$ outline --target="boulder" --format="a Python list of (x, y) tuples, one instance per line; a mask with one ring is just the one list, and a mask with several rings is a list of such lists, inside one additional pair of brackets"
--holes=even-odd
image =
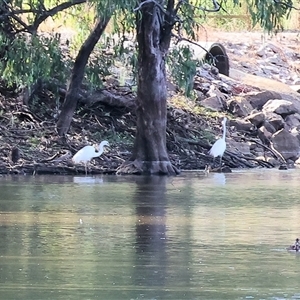
[(255, 130), (254, 126), (253, 125), (250, 121), (248, 121), (237, 119), (233, 119), (229, 121), (229, 125), (232, 126), (234, 126), (237, 131), (242, 132), (251, 132)]
[(300, 114), (296, 113), (297, 114), (289, 115), (285, 118), (285, 122), (287, 126), (291, 129), (297, 127), (299, 127), (300, 123)]
[(237, 151), (244, 154), (245, 155), (252, 155), (250, 149), (250, 143), (243, 142), (239, 142), (232, 140), (231, 140), (227, 148), (232, 151), (235, 152)]
[(265, 114), (270, 113), (275, 113), (283, 117), (284, 118), (287, 116), (295, 113), (298, 112), (293, 103), (290, 101), (279, 99), (272, 99), (274, 100), (269, 100), (263, 107), (263, 109), (262, 109)]
[(219, 112), (224, 110), (225, 107), (226, 109), (226, 102), (220, 97), (216, 95), (216, 96), (209, 97), (205, 99), (200, 102), (201, 106), (202, 106), (209, 109), (214, 111), (218, 111)]
[(282, 129), (274, 134), (273, 133), (272, 139), (273, 145), (276, 150), (287, 160), (287, 159), (291, 159), (295, 161), (299, 156), (300, 152), (300, 144), (298, 139), (296, 138), (290, 133), (285, 129)]
[(300, 142), (300, 126), (292, 128), (289, 132), (296, 138), (299, 140), (299, 144)]
[(273, 134), (277, 131), (276, 130), (275, 127), (271, 124), (270, 123), (267, 119), (264, 123), (264, 125), (263, 125), (266, 129), (267, 130)]
[(243, 97), (252, 105), (252, 106), (254, 109), (261, 110), (264, 105), (271, 99), (280, 99), (281, 97), (279, 93), (271, 91), (262, 91), (258, 92), (253, 92), (249, 93)]
[[(269, 124), (270, 125), (265, 126), (265, 125), (259, 128), (257, 133), (259, 138), (264, 144), (269, 145), (271, 140), (272, 136), (276, 131), (273, 126)], [(268, 124), (267, 121), (266, 124)]]
[(228, 106), (228, 110), (233, 114), (238, 117), (244, 117), (249, 115), (253, 109), (252, 105), (243, 97), (239, 97), (237, 96), (227, 102)]
[[(271, 99), (284, 99), (293, 102), (296, 108), (300, 111), (300, 107), (299, 94), (290, 88), (287, 84), (271, 79), (253, 75), (248, 73), (243, 72), (233, 68), (230, 68), (230, 77), (238, 81), (240, 85), (247, 84), (247, 86), (252, 87), (261, 90), (265, 90), (265, 92), (256, 92), (252, 94), (249, 98), (250, 104), (255, 108), (260, 110), (267, 101)], [(288, 72), (291, 72), (290, 68)]]
[(298, 81), (295, 81), (295, 85), (291, 85), (290, 88), (298, 93), (300, 93), (300, 84), (299, 86), (300, 81), (300, 79), (298, 83)]
[(298, 158), (295, 162), (296, 165), (300, 165), (300, 158)]
[(253, 109), (252, 105), (243, 97), (239, 97), (237, 96), (227, 102), (228, 108), (228, 109), (231, 113), (237, 117), (245, 117), (249, 115)]
[(267, 122), (274, 127), (276, 132), (277, 131), (283, 128), (284, 128), (285, 124), (284, 119), (279, 115), (275, 113), (267, 112), (265, 114), (264, 112), (266, 119)]
[(262, 126), (265, 120), (265, 114), (262, 112), (254, 112), (256, 113), (252, 113), (249, 115), (243, 120), (248, 121), (249, 121), (258, 128)]

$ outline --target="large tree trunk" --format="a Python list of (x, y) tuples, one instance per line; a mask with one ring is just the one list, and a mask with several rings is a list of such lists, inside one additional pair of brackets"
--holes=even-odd
[[(178, 174), (178, 171), (170, 162), (166, 147), (167, 98), (165, 59), (166, 54), (169, 47), (170, 37), (170, 32), (166, 32), (165, 28), (162, 22), (165, 18), (164, 12), (156, 5), (156, 2), (150, 2), (141, 6), (142, 17), (138, 13), (137, 20), (137, 37), (139, 49), (138, 60), (138, 80), (137, 103), (137, 130), (133, 153), (130, 162), (126, 162), (119, 168), (118, 173), (166, 174), (171, 175)], [(163, 1), (158, 1), (163, 5)]]
[(110, 15), (102, 20), (98, 20), (94, 29), (90, 34), (82, 46), (76, 58), (72, 72), (71, 78), (69, 86), (61, 112), (58, 119), (57, 126), (57, 131), (60, 136), (62, 136), (66, 134), (70, 127), (71, 123), (79, 98), (79, 92), (80, 88), (84, 75), (85, 67), (88, 61), (90, 55), (105, 29), (110, 19)]

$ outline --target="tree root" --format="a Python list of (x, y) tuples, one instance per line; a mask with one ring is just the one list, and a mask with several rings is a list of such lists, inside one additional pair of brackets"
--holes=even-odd
[(181, 172), (169, 161), (143, 161), (136, 160), (132, 161), (125, 161), (121, 166), (117, 168), (116, 174), (121, 175), (127, 174), (146, 175), (177, 175)]

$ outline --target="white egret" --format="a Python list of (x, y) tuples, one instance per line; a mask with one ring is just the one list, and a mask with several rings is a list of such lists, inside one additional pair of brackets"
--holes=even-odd
[(209, 152), (210, 155), (213, 156), (214, 159), (219, 156), (220, 156), (220, 168), (222, 164), (222, 157), (226, 149), (226, 143), (225, 139), (226, 135), (226, 123), (227, 119), (225, 116), (223, 120), (222, 119), (223, 134), (222, 138), (218, 139), (213, 145)]
[(73, 156), (72, 160), (74, 164), (84, 163), (85, 167), (85, 172), (87, 175), (87, 166), (91, 159), (97, 157), (98, 157), (102, 154), (104, 150), (104, 146), (109, 146), (109, 145), (108, 141), (103, 141), (97, 146), (86, 146), (81, 149)]

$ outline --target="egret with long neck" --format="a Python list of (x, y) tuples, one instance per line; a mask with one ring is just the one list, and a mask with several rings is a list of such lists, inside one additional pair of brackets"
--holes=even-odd
[(86, 146), (81, 149), (73, 156), (72, 160), (74, 164), (84, 163), (85, 167), (85, 173), (87, 176), (87, 166), (92, 158), (99, 157), (104, 151), (104, 146), (109, 146), (109, 143), (106, 141), (102, 141), (100, 144), (95, 147), (95, 146), (88, 145), (90, 146)]
[(223, 120), (222, 119), (222, 123), (223, 133), (222, 138), (218, 139), (213, 145), (209, 152), (210, 155), (213, 156), (214, 159), (219, 156), (220, 158), (220, 169), (222, 165), (222, 158), (226, 149), (226, 143), (225, 139), (226, 135), (226, 123), (227, 119), (225, 116)]

